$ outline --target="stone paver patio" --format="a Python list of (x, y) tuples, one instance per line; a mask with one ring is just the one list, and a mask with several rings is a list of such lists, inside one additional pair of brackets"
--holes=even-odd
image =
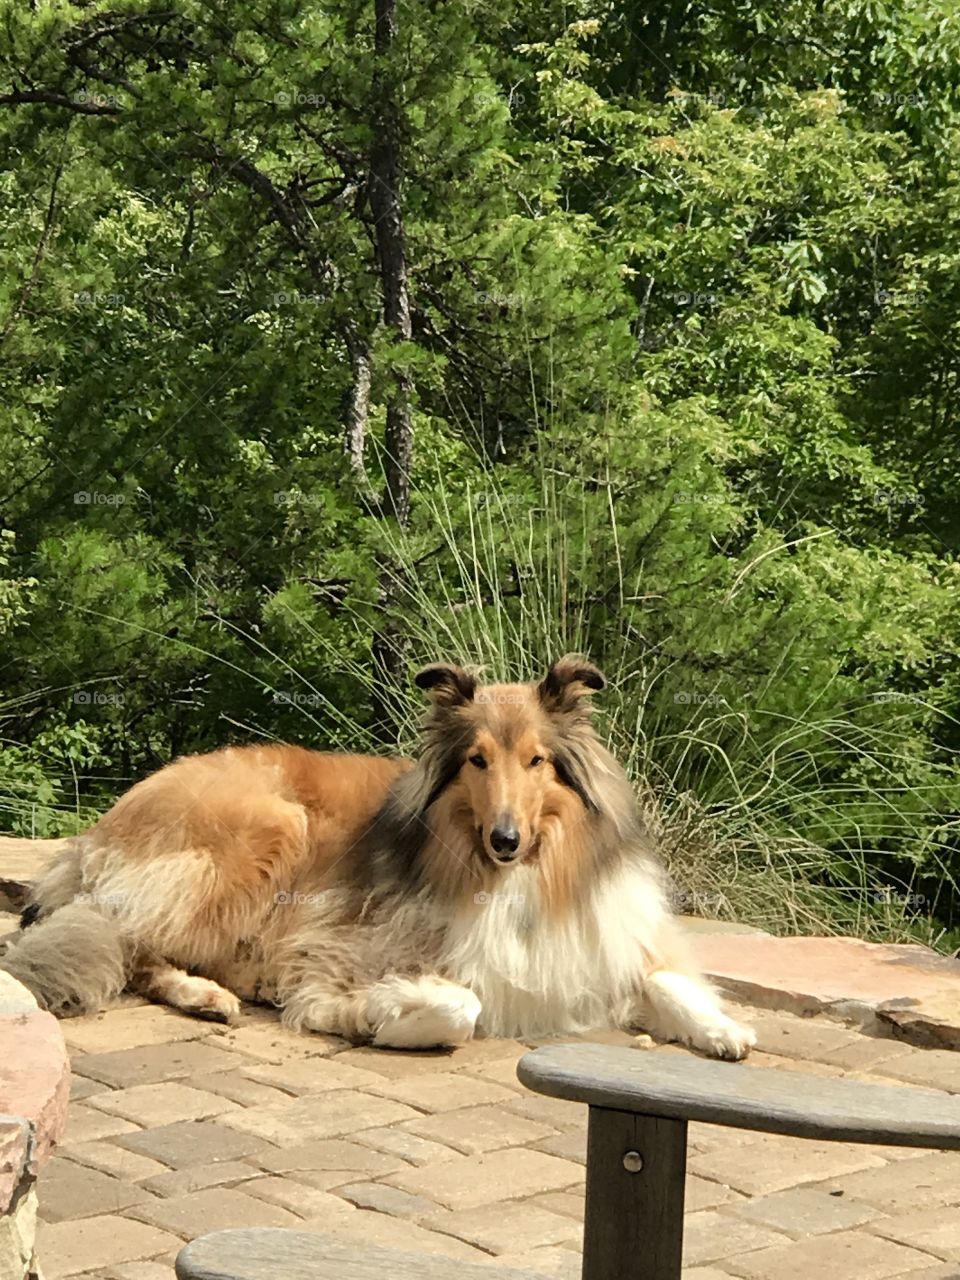
[[(97, 1016), (61, 1023), (73, 1064), (72, 1100), (61, 1146), (39, 1178), (41, 1226), (37, 1243), (45, 1280), (86, 1275), (98, 1280), (172, 1280), (172, 1263), (184, 1240), (226, 1226), (297, 1226), (390, 1246), (482, 1262), (498, 1261), (545, 1275), (579, 1280), (587, 1108), (527, 1093), (514, 1068), (526, 1045), (508, 1041), (479, 1041), (452, 1054), (405, 1054), (354, 1047), (327, 1036), (295, 1036), (280, 1027), (275, 1012), (246, 1008), (238, 1026), (224, 1029), (128, 997), (119, 1007)], [(685, 1248), (687, 1280), (960, 1280), (960, 1154), (822, 1143), (691, 1124)], [(960, 1108), (960, 1053), (954, 1048), (918, 1047), (896, 1037), (905, 1034), (922, 1045), (960, 1045), (960, 967), (920, 948), (874, 948), (849, 940), (777, 940), (734, 926), (687, 922), (697, 934), (703, 967), (742, 997), (776, 1009), (742, 1007), (742, 1016), (757, 1026), (755, 1066), (944, 1091), (944, 1106)], [(21, 882), (36, 864), (37, 846), (0, 839), (0, 910), (18, 907)], [(15, 916), (0, 915), (0, 935), (15, 927)], [(629, 1037), (602, 1033), (596, 1039), (627, 1044)]]
[[(220, 1028), (131, 1000), (106, 1014), (63, 1023), (75, 1075), (65, 1140), (41, 1179), (39, 1253), (47, 1280), (86, 1273), (107, 1280), (171, 1280), (173, 1258), (186, 1239), (227, 1226), (294, 1226), (475, 1261), (499, 1261), (558, 1277), (578, 1278), (587, 1108), (530, 1094), (514, 1078), (523, 1044), (484, 1040), (451, 1054), (409, 1054), (351, 1047), (338, 1040), (287, 1034), (268, 1010), (246, 1010), (237, 1028)], [(822, 1271), (834, 1280), (960, 1277), (960, 1154), (821, 1143), (691, 1125), (685, 1257), (689, 1280), (807, 1280)], [(758, 1010), (747, 1012), (761, 1035), (754, 1066), (960, 1091), (960, 1054), (866, 1036), (833, 1021)]]

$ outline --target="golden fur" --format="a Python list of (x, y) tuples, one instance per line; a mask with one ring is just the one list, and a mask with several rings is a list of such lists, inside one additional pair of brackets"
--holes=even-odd
[(663, 887), (627, 779), (592, 729), (588, 697), (605, 683), (595, 667), (573, 654), (557, 662), (538, 685), (482, 685), (460, 668), (437, 664), (416, 677), (433, 702), (417, 761), (320, 753), (281, 744), (236, 748), (180, 759), (137, 785), (45, 872), (2, 966), (30, 986), (46, 1006), (62, 1014), (98, 1008), (126, 986), (200, 1016), (233, 1019), (243, 998), (276, 1003), (287, 1025), (407, 1048), (461, 1043), (473, 1034), (535, 1035), (607, 1025), (635, 1025), (725, 1057), (745, 1054), (753, 1035), (729, 1019), (691, 965), (664, 902)]

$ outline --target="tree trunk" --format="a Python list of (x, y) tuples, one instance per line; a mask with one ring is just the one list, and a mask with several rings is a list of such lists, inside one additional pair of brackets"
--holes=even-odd
[[(375, 69), (373, 79), (372, 143), (370, 158), (370, 206), (374, 217), (383, 302), (383, 322), (395, 342), (407, 342), (413, 337), (400, 189), (401, 175), (401, 124), (393, 57), (397, 36), (397, 0), (375, 0)], [(401, 628), (392, 610), (403, 585), (402, 566), (383, 562), (380, 567), (380, 601), (385, 621), (372, 640), (372, 662), (375, 679), (374, 707), (377, 730), (386, 742), (397, 735), (392, 694), (400, 684), (404, 665)], [(408, 524), (410, 501), (410, 470), (413, 447), (409, 376), (395, 371), (388, 396), (385, 430), (385, 491), (380, 515), (396, 519), (403, 530)]]
[[(394, 70), (390, 63), (397, 36), (397, 0), (375, 0), (376, 23), (375, 46), (377, 65), (373, 80), (373, 141), (370, 160), (370, 205), (374, 216), (383, 300), (383, 317), (386, 328), (398, 342), (411, 340), (412, 328), (400, 190), (401, 172), (401, 131)], [(388, 399), (385, 436), (386, 466), (385, 515), (394, 516), (403, 527), (409, 518), (410, 468), (413, 447), (409, 379), (405, 373), (396, 373)]]
[(351, 384), (345, 418), (345, 448), (353, 476), (364, 491), (368, 488), (364, 457), (364, 452), (369, 413), (369, 404), (371, 388), (371, 374), (370, 351), (367, 342), (356, 332), (348, 331), (346, 341), (351, 363)]

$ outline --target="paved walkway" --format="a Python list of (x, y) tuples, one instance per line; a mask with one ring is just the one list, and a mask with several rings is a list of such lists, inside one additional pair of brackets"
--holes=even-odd
[[(102, 1015), (63, 1023), (76, 1077), (66, 1139), (41, 1181), (40, 1257), (47, 1280), (84, 1273), (106, 1280), (171, 1280), (173, 1258), (184, 1240), (226, 1226), (294, 1226), (474, 1261), (494, 1260), (573, 1280), (579, 1276), (586, 1108), (526, 1093), (514, 1076), (522, 1044), (484, 1040), (450, 1055), (389, 1053), (284, 1032), (270, 1011), (245, 1011), (240, 1026), (226, 1030), (134, 1001)], [(692, 1125), (686, 1240), (688, 1280), (809, 1280), (822, 1272), (833, 1280), (960, 1278), (960, 1155), (829, 1144)], [(761, 1050), (751, 1060), (759, 1066), (960, 1091), (960, 1053), (870, 1038), (825, 1020), (755, 1012)]]

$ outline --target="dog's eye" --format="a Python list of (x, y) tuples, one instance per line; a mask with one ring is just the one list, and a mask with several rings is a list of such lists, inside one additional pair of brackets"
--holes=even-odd
[(487, 767), (487, 763), (483, 755), (479, 753), (475, 753), (468, 758), (469, 762), (470, 763), (479, 769), (484, 769)]
[(533, 768), (543, 763), (544, 761), (544, 757), (540, 755), (536, 755), (530, 760), (529, 767)]

